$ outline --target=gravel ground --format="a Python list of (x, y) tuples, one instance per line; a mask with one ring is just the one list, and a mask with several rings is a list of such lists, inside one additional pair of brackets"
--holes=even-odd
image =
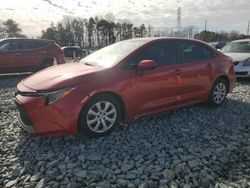
[(17, 111), (12, 100), (13, 88), (0, 89), (0, 187), (34, 187), (38, 188), (45, 187), (103, 187), (130, 187), (148, 188), (155, 187), (182, 187), (186, 188), (197, 187), (215, 187), (219, 188), (234, 187), (250, 187), (250, 80), (241, 80), (222, 107), (214, 109), (200, 104), (170, 112), (166, 112), (139, 119), (127, 125), (122, 125), (110, 135), (96, 139), (89, 139), (81, 136), (71, 137), (36, 137), (28, 134), (18, 127)]

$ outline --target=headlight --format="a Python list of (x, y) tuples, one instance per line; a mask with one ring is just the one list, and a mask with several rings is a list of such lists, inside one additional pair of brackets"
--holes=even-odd
[(246, 66), (250, 66), (250, 58), (248, 58), (244, 63), (243, 65)]
[(73, 90), (75, 89), (73, 88), (68, 88), (66, 89), (65, 89), (57, 91), (47, 93), (43, 93), (43, 94), (46, 98), (47, 100), (47, 104), (51, 104), (60, 99), (61, 98), (65, 97), (67, 95)]
[(66, 89), (57, 90), (59, 91), (47, 92), (20, 92), (18, 93), (24, 96), (38, 97), (41, 96), (46, 98), (46, 104), (49, 105), (47, 104), (51, 104), (53, 103), (59, 99), (64, 97), (69, 94), (69, 93), (75, 89), (76, 88), (64, 88)]

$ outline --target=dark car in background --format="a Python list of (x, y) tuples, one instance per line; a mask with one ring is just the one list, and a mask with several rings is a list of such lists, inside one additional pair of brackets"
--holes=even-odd
[(0, 73), (24, 72), (32, 72), (37, 71), (56, 64), (60, 64), (65, 63), (64, 55), (62, 50), (54, 41), (46, 40), (33, 39), (15, 38), (9, 38), (0, 40)]
[(221, 49), (229, 42), (221, 41), (219, 42), (212, 42), (208, 43), (209, 45), (215, 48), (220, 50)]
[(66, 47), (62, 47), (63, 53), (64, 51), (64, 55), (67, 61), (68, 60), (80, 59), (86, 56), (87, 55), (87, 51), (83, 49), (82, 49), (78, 46), (64, 46)]

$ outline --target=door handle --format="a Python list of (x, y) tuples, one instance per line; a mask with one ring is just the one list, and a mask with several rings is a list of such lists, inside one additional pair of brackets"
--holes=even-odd
[(211, 63), (208, 63), (207, 66), (207, 68), (211, 69), (212, 67)]
[(180, 70), (178, 69), (176, 69), (175, 72), (176, 74), (180, 74)]
[(22, 53), (16, 53), (13, 55), (18, 56), (22, 55)]

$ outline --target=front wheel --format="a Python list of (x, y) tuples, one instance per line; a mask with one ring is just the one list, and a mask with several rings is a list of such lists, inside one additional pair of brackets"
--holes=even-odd
[(107, 95), (99, 95), (101, 96), (97, 96), (90, 100), (87, 104), (82, 110), (80, 114), (79, 121), (79, 126), (80, 132), (88, 136), (92, 137), (96, 137), (106, 135), (110, 133), (119, 123), (121, 115), (120, 107), (119, 104), (115, 98), (111, 96)]
[(208, 103), (210, 106), (214, 106), (215, 107), (219, 106), (224, 103), (225, 100), (227, 95), (228, 87), (228, 86), (225, 80), (220, 78), (221, 79), (217, 79), (211, 89), (209, 96)]

